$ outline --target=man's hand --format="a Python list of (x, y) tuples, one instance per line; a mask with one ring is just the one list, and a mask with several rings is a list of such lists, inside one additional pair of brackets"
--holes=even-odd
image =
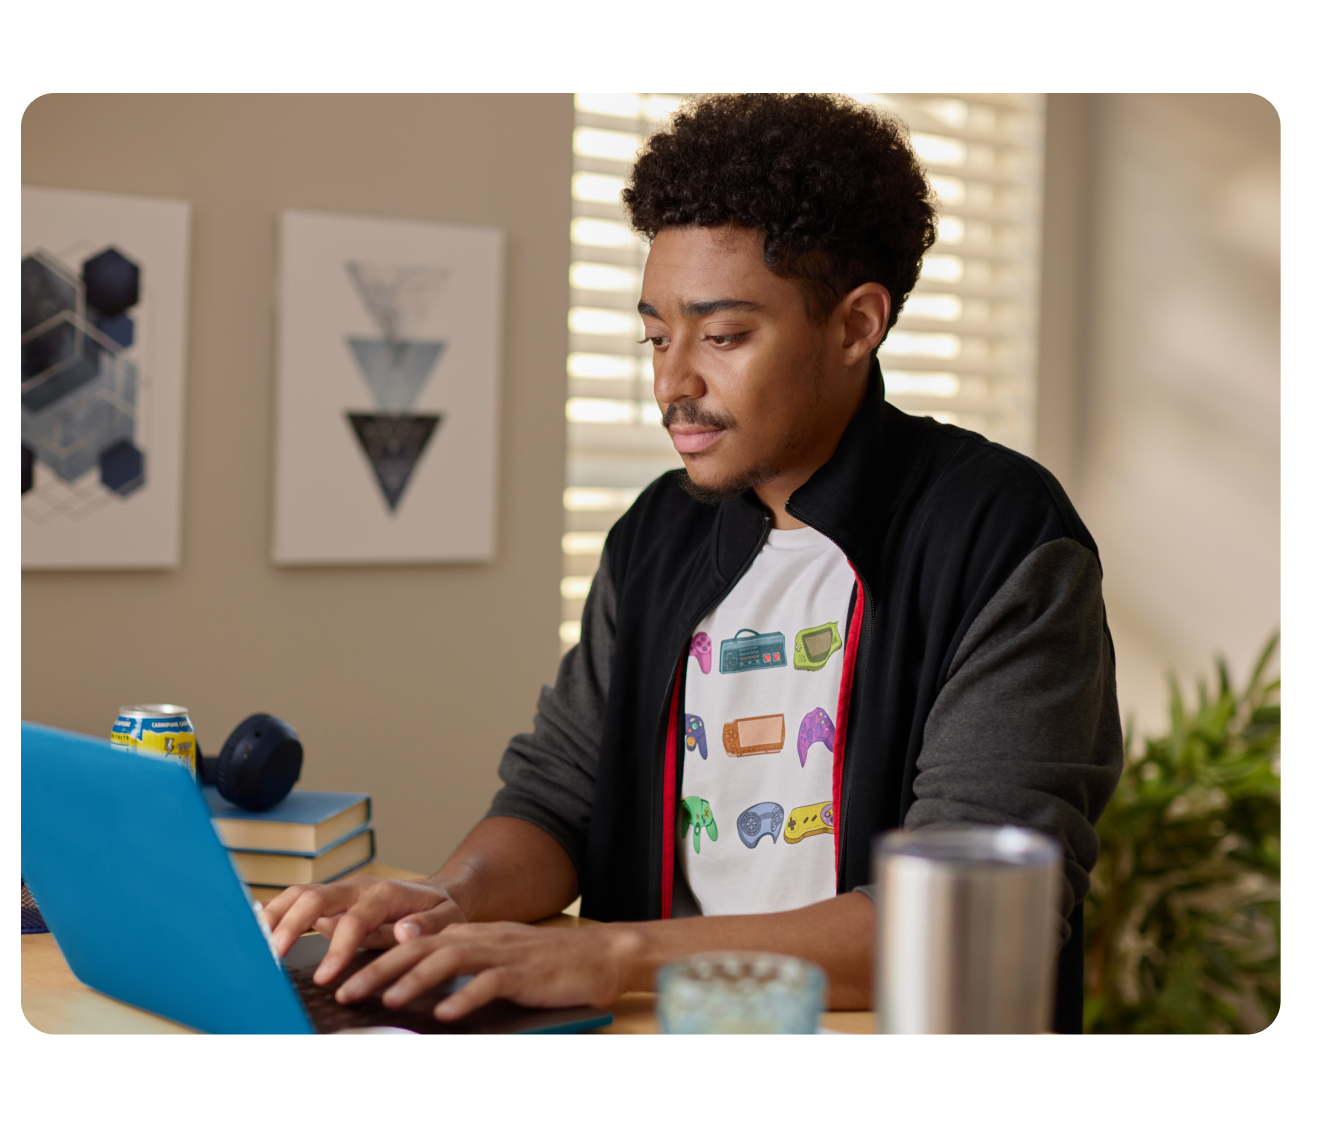
[(401, 942), (347, 979), (335, 992), (340, 1004), (358, 1003), (380, 990), (383, 1004), (399, 1008), (453, 976), (470, 975), (475, 978), (435, 1006), (435, 1018), (451, 1022), (498, 996), (532, 1007), (607, 1006), (624, 991), (654, 991), (656, 969), (666, 961), (704, 950), (755, 950), (784, 952), (821, 964), (829, 980), (829, 1006), (835, 1009), (865, 1009), (870, 1006), (875, 909), (864, 894), (853, 891), (801, 909), (778, 913), (587, 925), (570, 929), (533, 927), (514, 923), (454, 923), (437, 932)]
[(291, 886), (268, 903), (263, 911), (278, 953), (285, 956), (299, 936), (311, 928), (332, 938), (328, 949), (313, 977), (322, 986), (338, 978), (359, 947), (388, 947), (435, 934), (453, 924), (474, 920), (538, 920), (557, 913), (577, 895), (576, 871), (565, 849), (550, 835), (524, 820), (510, 817), (491, 817), (480, 821), (441, 870), (423, 881), (386, 880), (360, 874), (325, 885)]
[(434, 934), (450, 925), (467, 920), (463, 912), (444, 890), (431, 884), (355, 876), (327, 885), (293, 885), (266, 904), (264, 914), (278, 952), (284, 956), (299, 936), (311, 928), (331, 938), (330, 946), (313, 977), (318, 984), (333, 982), (360, 947), (385, 947)]
[(626, 926), (602, 925), (568, 929), (548, 929), (513, 923), (454, 923), (438, 933), (404, 941), (371, 962), (341, 985), (334, 996), (342, 1005), (359, 1002), (392, 982), (381, 998), (388, 1007), (402, 1007), (420, 994), (456, 975), (471, 975), (475, 978), (434, 1007), (435, 1018), (452, 1022), (499, 996), (528, 1007), (606, 1006), (626, 990), (644, 945), (640, 934)]

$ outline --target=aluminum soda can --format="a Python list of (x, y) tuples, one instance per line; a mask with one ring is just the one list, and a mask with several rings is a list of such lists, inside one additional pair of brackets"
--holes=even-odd
[(112, 729), (111, 742), (139, 752), (168, 756), (184, 763), (195, 778), (197, 773), (195, 731), (186, 707), (168, 704), (122, 706)]

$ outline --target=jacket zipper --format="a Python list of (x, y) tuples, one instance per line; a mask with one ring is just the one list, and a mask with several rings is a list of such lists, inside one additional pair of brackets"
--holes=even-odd
[[(666, 818), (673, 822), (674, 812), (666, 810), (665, 794), (667, 779), (667, 754), (672, 734), (670, 730), (670, 715), (679, 672), (687, 657), (685, 653), (675, 666), (667, 684), (661, 721), (663, 740), (661, 747), (662, 774), (659, 788), (653, 788), (652, 819), (652, 842), (658, 829), (662, 856), (664, 850)], [(684, 636), (690, 640), (697, 626), (713, 610), (744, 576), (768, 538), (772, 522), (769, 514), (763, 514), (762, 527), (756, 544), (731, 580), (692, 621)], [(658, 867), (652, 867), (651, 905), (659, 902), (663, 917), (664, 893), (662, 888), (665, 858), (661, 856)], [(677, 770), (677, 746), (675, 746), (675, 773)]]

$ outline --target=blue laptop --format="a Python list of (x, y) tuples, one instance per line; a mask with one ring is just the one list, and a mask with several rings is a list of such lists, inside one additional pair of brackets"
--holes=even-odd
[(423, 1033), (573, 1033), (611, 1023), (612, 1013), (588, 1007), (541, 1011), (498, 1000), (455, 1023), (439, 1023), (429, 1013), (440, 993), (434, 993), (393, 1011), (374, 1000), (349, 1008), (333, 1002), (334, 987), (379, 952), (360, 951), (338, 982), (320, 988), (310, 978), (329, 941), (319, 935), (300, 938), (283, 961), (275, 957), (259, 923), (249, 894), (212, 827), (206, 803), (188, 770), (163, 758), (126, 751), (105, 741), (28, 723), (22, 723), (22, 873), (74, 976), (98, 992), (208, 1033), (330, 1033), (353, 1028), (387, 1027)]

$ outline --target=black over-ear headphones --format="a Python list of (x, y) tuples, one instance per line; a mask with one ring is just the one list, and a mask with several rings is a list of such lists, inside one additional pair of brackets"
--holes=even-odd
[(294, 728), (276, 716), (259, 713), (250, 716), (240, 723), (228, 737), (218, 757), (203, 757), (198, 745), (199, 782), (205, 785), (214, 785), (224, 799), (242, 808), (257, 811), (269, 809), (286, 797), (299, 777), (303, 758), (303, 748)]

